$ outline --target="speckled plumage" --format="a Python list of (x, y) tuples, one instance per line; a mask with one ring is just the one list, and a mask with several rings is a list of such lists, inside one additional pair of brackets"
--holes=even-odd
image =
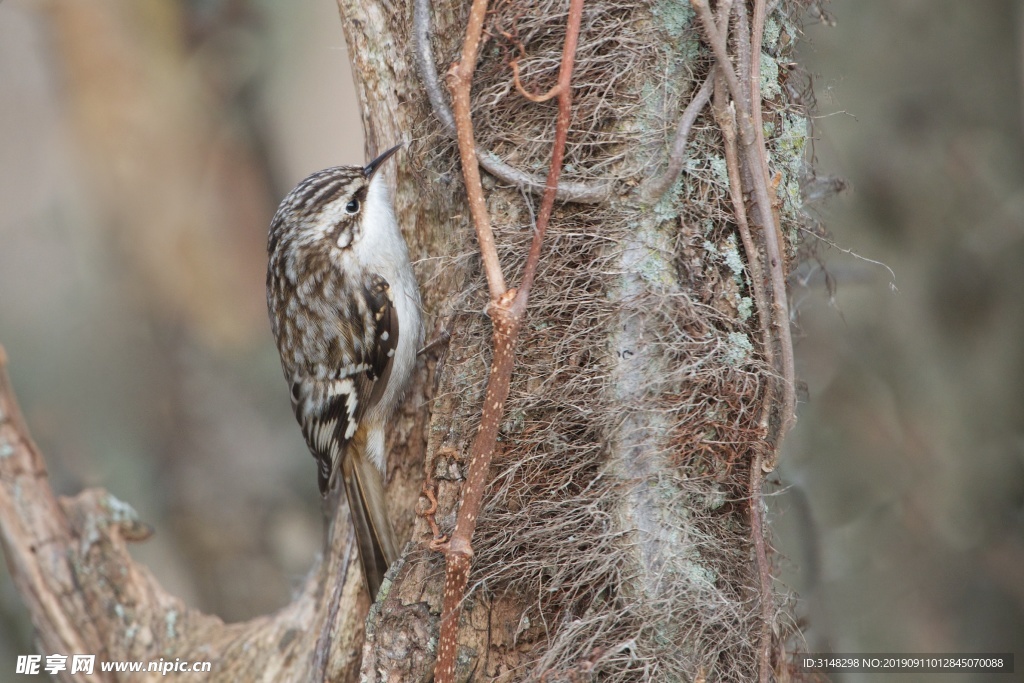
[(384, 450), (386, 421), (400, 400), (409, 381), (421, 339), (420, 302), (407, 251), (378, 170), (393, 148), (364, 168), (344, 166), (319, 171), (303, 180), (282, 202), (269, 228), (267, 294), (271, 324), (291, 393), (292, 406), (306, 441), (318, 464), (318, 482), (322, 494), (327, 495), (339, 470), (343, 473), (366, 579), (374, 594), (387, 566), (397, 556), (397, 546), (383, 502), (383, 477), (387, 465)]

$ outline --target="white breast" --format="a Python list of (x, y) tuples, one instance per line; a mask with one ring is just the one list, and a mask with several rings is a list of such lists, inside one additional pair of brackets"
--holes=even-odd
[(378, 405), (381, 419), (386, 419), (401, 398), (414, 368), (417, 352), (422, 342), (422, 329), (420, 317), (420, 295), (413, 273), (406, 244), (397, 224), (382, 174), (377, 174), (370, 185), (363, 210), (361, 233), (349, 253), (365, 268), (384, 277), (390, 285), (399, 320), (399, 343), (395, 353), (388, 388)]

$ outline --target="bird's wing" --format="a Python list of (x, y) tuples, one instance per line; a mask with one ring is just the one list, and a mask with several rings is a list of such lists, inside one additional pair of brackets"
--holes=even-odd
[(363, 390), (362, 395), (367, 397), (364, 406), (364, 410), (377, 404), (387, 386), (399, 340), (399, 320), (390, 285), (381, 275), (373, 275), (363, 291), (370, 308), (374, 322), (372, 340), (368, 355), (370, 367), (360, 378)]
[(312, 374), (305, 368), (298, 369), (291, 377), (292, 406), (308, 446), (318, 462), (318, 482), (321, 493), (327, 495), (340, 460), (367, 410), (378, 402), (386, 387), (399, 337), (398, 319), (389, 283), (380, 275), (371, 275), (354, 291), (356, 295), (346, 303), (348, 310), (338, 311), (338, 327), (334, 335), (327, 335), (318, 367), (329, 369)]

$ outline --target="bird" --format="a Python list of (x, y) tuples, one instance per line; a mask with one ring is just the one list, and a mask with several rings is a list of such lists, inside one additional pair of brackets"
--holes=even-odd
[(402, 146), (397, 144), (363, 166), (337, 166), (313, 173), (300, 182), (282, 201), (270, 225), (268, 240), (267, 302), (271, 326), (290, 393), (292, 408), (308, 447), (316, 461), (319, 491), (326, 499), (340, 474), (349, 506), (364, 578), (372, 600), (377, 594), (389, 565), (398, 557), (398, 543), (389, 518), (385, 497), (386, 460), (385, 445), (388, 421), (410, 384), (422, 335), (420, 295), (404, 239), (397, 222), (381, 168)]

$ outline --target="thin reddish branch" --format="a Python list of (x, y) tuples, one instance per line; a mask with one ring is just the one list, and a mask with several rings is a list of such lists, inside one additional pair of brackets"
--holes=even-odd
[(448, 73), (449, 87), (451, 91), (457, 138), (468, 200), (478, 240), (491, 299), (496, 300), (507, 290), (496, 250), (493, 233), (483, 193), (473, 129), (471, 121), (471, 86), (489, 0), (474, 0), (470, 10), (462, 53), (461, 60), (452, 66)]
[(435, 676), (436, 683), (453, 683), (455, 674), (455, 663), (458, 641), (458, 624), (467, 587), (473, 552), (471, 543), (488, 478), (499, 427), (510, 385), (515, 349), (521, 318), (512, 312), (514, 290), (506, 293), (497, 305), (493, 305), (488, 309), (492, 318), (494, 352), (481, 415), (480, 425), (471, 447), (468, 474), (461, 491), (461, 502), (454, 531), (446, 547), (446, 574)]
[[(458, 624), (467, 587), (473, 556), (472, 541), (496, 443), (500, 423), (509, 391), (517, 341), (539, 260), (544, 237), (553, 211), (571, 117), (571, 77), (582, 17), (583, 0), (570, 0), (567, 29), (556, 91), (559, 105), (551, 161), (540, 211), (519, 289), (496, 292), (491, 286), (492, 299), (487, 311), (492, 320), (494, 354), (482, 409), (480, 425), (470, 449), (470, 461), (455, 528), (446, 548), (446, 574), (435, 676), (437, 683), (454, 682), (458, 635)], [(452, 91), (455, 108), (455, 120), (465, 173), (468, 166), (466, 151), (471, 152), (473, 172), (465, 175), (467, 190), (486, 215), (473, 146), (472, 123), (469, 108), (469, 93), (472, 71), (464, 69), (471, 51), (474, 60), (486, 7), (486, 1), (474, 2), (460, 65), (452, 69)], [(487, 219), (487, 232), (493, 249), (493, 239)], [(479, 6), (479, 22), (471, 21)], [(492, 275), (488, 269), (488, 282), (492, 283)]]
[(518, 92), (524, 97), (532, 102), (538, 103), (542, 103), (554, 98), (559, 94), (560, 88), (560, 84), (556, 84), (546, 93), (542, 95), (536, 95), (527, 91), (521, 82), (518, 63), (518, 59), (512, 59), (509, 63), (513, 73), (513, 78), (514, 84)]
[(435, 517), (438, 507), (438, 502), (435, 494), (436, 486), (432, 476), (423, 482), (421, 489), (421, 496), (426, 498), (428, 502), (428, 508), (421, 512), (417, 510), (416, 514), (421, 517), (424, 518), (430, 528), (433, 537), (430, 543), (432, 550), (442, 550), (442, 544), (446, 543), (448, 539), (440, 530)]
[(583, 0), (570, 0), (566, 37), (564, 45), (558, 80), (558, 115), (551, 164), (533, 239), (524, 272), (517, 303), (521, 309), (525, 309), (526, 302), (535, 274), (539, 259), (541, 246), (553, 209), (559, 179), (561, 172), (571, 115), (572, 94), (571, 89), (571, 80), (582, 17)]

